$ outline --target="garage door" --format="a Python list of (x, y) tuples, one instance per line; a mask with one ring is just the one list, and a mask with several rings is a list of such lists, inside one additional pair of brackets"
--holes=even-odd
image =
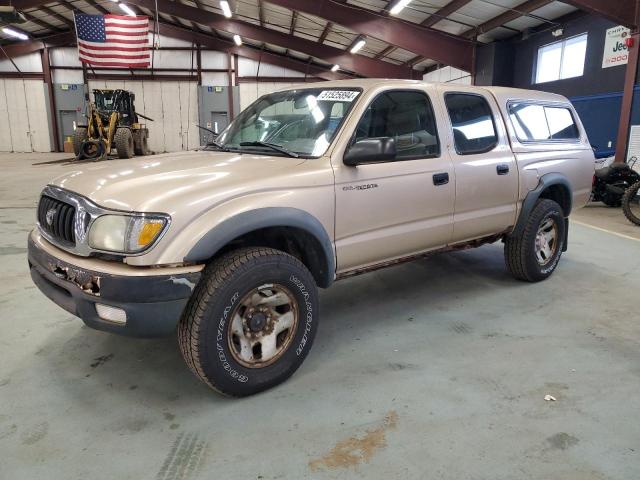
[(51, 152), (49, 121), (46, 105), (45, 84), (40, 80), (0, 79), (0, 123), (7, 126), (0, 135), (0, 150), (4, 151), (25, 152)]

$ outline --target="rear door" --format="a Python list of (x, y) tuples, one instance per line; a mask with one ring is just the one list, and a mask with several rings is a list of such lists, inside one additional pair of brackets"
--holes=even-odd
[(447, 118), (449, 122), (447, 152), (453, 163), (456, 180), (456, 194), (452, 243), (460, 242), (501, 232), (514, 225), (516, 218), (519, 182), (517, 166), (509, 142), (506, 130), (497, 105), (490, 94), (480, 89), (444, 85), (439, 87)]

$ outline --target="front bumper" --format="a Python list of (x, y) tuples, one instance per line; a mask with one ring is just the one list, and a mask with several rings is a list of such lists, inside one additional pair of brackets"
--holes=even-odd
[[(74, 257), (49, 243), (34, 230), (28, 239), (28, 259), (32, 279), (38, 288), (50, 299), (68, 312), (81, 318), (87, 326), (100, 330), (129, 336), (144, 337), (153, 337), (170, 335), (176, 327), (185, 306), (200, 278), (203, 265), (190, 267), (162, 268), (135, 267), (95, 259)], [(126, 312), (126, 323), (117, 323), (101, 318), (96, 309), (96, 303), (121, 309)]]

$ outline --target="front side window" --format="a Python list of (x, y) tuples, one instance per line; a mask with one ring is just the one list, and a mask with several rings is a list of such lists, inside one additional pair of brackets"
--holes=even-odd
[(484, 97), (472, 94), (451, 93), (445, 95), (445, 101), (453, 129), (456, 152), (461, 155), (477, 154), (491, 151), (497, 144), (497, 136), (492, 112), (489, 105)]
[(510, 103), (509, 108), (510, 118), (515, 130), (517, 136), (519, 140), (527, 142), (562, 141), (580, 140), (580, 133), (570, 110), (566, 107), (519, 103)]
[(332, 141), (340, 125), (359, 95), (361, 90), (355, 89), (340, 90), (319, 88), (294, 90), (273, 93), (263, 96), (243, 111), (217, 139), (217, 144), (232, 151), (267, 151), (271, 154), (278, 154), (264, 144), (275, 145), (301, 156), (308, 157), (317, 157), (324, 154)]
[(536, 84), (583, 76), (584, 68), (588, 35), (584, 34), (540, 47), (538, 51), (535, 82)]
[(440, 155), (440, 150), (434, 113), (429, 98), (425, 93), (417, 91), (390, 91), (381, 94), (371, 103), (363, 115), (357, 127), (353, 141), (354, 142), (369, 138), (391, 137), (395, 140), (397, 153), (396, 160), (402, 160), (433, 157)]

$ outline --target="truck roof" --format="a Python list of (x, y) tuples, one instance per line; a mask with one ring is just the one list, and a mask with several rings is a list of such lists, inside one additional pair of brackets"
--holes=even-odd
[[(358, 87), (366, 90), (370, 88), (383, 85), (393, 88), (401, 88), (411, 85), (440, 86), (445, 86), (455, 90), (458, 84), (429, 82), (418, 80), (388, 79), (362, 78), (364, 79), (353, 79), (322, 82), (303, 84), (305, 88), (354, 88)], [(568, 102), (567, 98), (561, 95), (542, 91), (493, 86), (464, 86), (465, 89), (475, 89), (479, 91), (483, 90), (492, 94), (500, 103), (515, 99), (522, 99), (553, 102)], [(291, 87), (282, 89), (290, 91)]]

